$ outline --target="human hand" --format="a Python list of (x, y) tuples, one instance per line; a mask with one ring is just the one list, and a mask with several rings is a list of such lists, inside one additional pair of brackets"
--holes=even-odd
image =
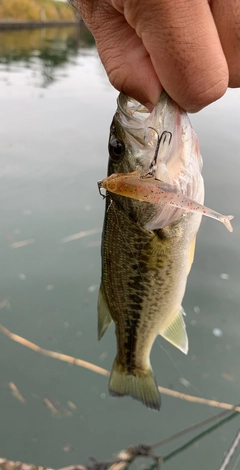
[(163, 88), (184, 109), (191, 112), (195, 112), (221, 97), (228, 87), (240, 87), (240, 0), (80, 0), (76, 0), (76, 5), (83, 19), (95, 38), (99, 54), (110, 81), (115, 88), (124, 92), (147, 106), (151, 109), (156, 103)]

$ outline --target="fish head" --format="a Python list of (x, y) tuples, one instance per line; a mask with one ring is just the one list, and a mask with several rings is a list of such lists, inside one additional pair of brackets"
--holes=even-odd
[(149, 115), (149, 110), (136, 101), (121, 93), (120, 94), (117, 103), (118, 103), (118, 107), (113, 119), (110, 129), (110, 133), (108, 146), (109, 154), (109, 168), (108, 175), (115, 173), (129, 173), (138, 170), (143, 174), (148, 172), (151, 156), (153, 152), (154, 143), (148, 134), (154, 132), (150, 129), (146, 129), (145, 120)]
[[(108, 175), (138, 171), (140, 175), (144, 177), (150, 175), (164, 182), (174, 185), (177, 189), (190, 198), (202, 203), (204, 195), (203, 181), (201, 175), (202, 163), (197, 136), (192, 128), (187, 114), (163, 91), (157, 103), (152, 112), (135, 100), (122, 93), (119, 96), (117, 102), (118, 106), (111, 125), (109, 140), (109, 158)], [(160, 228), (178, 219), (184, 212), (180, 209), (166, 208), (159, 205), (158, 209), (152, 205), (151, 211), (148, 207), (148, 218), (150, 222), (147, 226), (151, 229)], [(130, 201), (126, 198), (114, 195), (126, 211), (131, 205), (131, 214), (133, 209), (139, 213), (141, 205), (146, 203), (135, 201)]]

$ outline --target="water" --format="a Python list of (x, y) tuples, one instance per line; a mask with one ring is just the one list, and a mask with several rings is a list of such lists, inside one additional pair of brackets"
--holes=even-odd
[[(0, 142), (0, 247), (1, 259), (0, 282), (0, 324), (43, 348), (83, 359), (110, 370), (116, 350), (114, 328), (110, 329), (99, 343), (96, 330), (97, 318), (96, 307), (100, 274), (100, 234), (104, 211), (104, 203), (98, 194), (96, 182), (106, 176), (108, 130), (116, 105), (117, 92), (109, 85), (90, 35), (83, 27), (80, 33), (73, 28), (0, 33)], [(106, 378), (93, 372), (42, 355), (12, 341), (0, 332), (0, 456), (57, 468), (76, 463), (84, 463), (89, 455), (101, 460), (112, 458), (113, 453), (132, 444), (156, 442), (217, 413), (217, 409), (164, 396), (161, 413), (152, 412), (130, 398), (114, 399), (109, 397)], [(190, 349), (187, 358), (159, 337), (153, 348), (151, 360), (159, 384), (188, 394), (231, 403), (240, 403), (239, 345), (240, 341), (239, 316), (240, 292), (239, 288), (240, 228), (239, 189), (240, 159), (239, 112), (240, 90), (229, 90), (224, 98), (191, 118), (200, 139), (203, 158), (207, 205), (221, 212), (235, 214), (232, 235), (220, 223), (204, 218), (198, 237), (195, 259), (184, 300)], [(165, 462), (162, 469), (218, 469), (239, 427), (238, 416)], [(208, 428), (206, 426), (159, 448), (159, 453), (165, 456)], [(11, 392), (9, 382), (15, 384), (26, 401), (23, 405)], [(47, 405), (47, 398), (60, 412), (54, 417)], [(237, 452), (230, 465), (240, 468)], [(85, 231), (79, 239), (65, 238)], [(69, 408), (68, 401), (74, 402), (76, 409)], [(26, 246), (16, 244), (25, 240)]]

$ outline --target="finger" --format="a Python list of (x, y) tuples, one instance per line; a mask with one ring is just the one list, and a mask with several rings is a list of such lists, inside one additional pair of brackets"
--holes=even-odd
[(210, 5), (212, 12), (218, 31), (224, 53), (228, 64), (229, 74), (229, 87), (240, 87), (240, 2), (235, 0), (221, 1), (223, 0), (213, 0)]
[(156, 72), (163, 87), (180, 106), (189, 111), (196, 111), (222, 96), (226, 91), (228, 83), (228, 68), (211, 12), (207, 0), (162, 0), (145, 0), (140, 1), (134, 0), (113, 0), (113, 4), (117, 7), (122, 4), (127, 21), (136, 31), (149, 53)]
[[(126, 21), (124, 16), (107, 3), (103, 6), (104, 2), (97, 1), (93, 2), (85, 1), (87, 2), (78, 1), (78, 7), (87, 25), (95, 37), (96, 43), (100, 57), (108, 75), (110, 81), (115, 88), (122, 91), (144, 104), (150, 107), (150, 103), (155, 104), (160, 95), (162, 88), (151, 61), (150, 57), (141, 40), (136, 34), (134, 30)], [(92, 3), (92, 8), (90, 9)]]

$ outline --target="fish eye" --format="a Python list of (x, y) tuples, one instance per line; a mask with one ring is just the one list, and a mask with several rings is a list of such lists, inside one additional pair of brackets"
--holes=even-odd
[(123, 142), (117, 139), (113, 139), (113, 140), (109, 142), (109, 154), (111, 159), (116, 163), (120, 161), (124, 155), (125, 151), (125, 146)]

